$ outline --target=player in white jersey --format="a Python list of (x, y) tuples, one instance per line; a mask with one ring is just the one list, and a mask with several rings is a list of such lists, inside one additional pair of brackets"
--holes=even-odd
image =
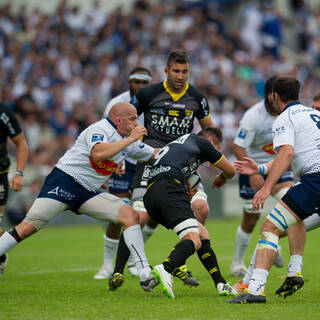
[[(127, 157), (121, 166), (121, 175), (114, 173), (110, 178), (106, 184), (109, 192), (122, 199), (124, 203), (129, 204), (131, 196), (131, 189), (136, 168), (137, 161), (133, 158)], [(113, 270), (113, 263), (119, 241), (121, 230), (121, 225), (110, 222), (108, 225), (104, 238), (104, 246), (103, 263), (98, 272), (94, 275), (94, 279), (105, 279), (111, 277)], [(137, 67), (130, 72), (128, 81), (129, 89), (110, 100), (105, 109), (103, 117), (104, 118), (108, 117), (110, 110), (116, 103), (123, 102), (129, 103), (133, 95), (141, 88), (149, 84), (152, 80), (151, 73), (148, 69), (141, 67)], [(128, 267), (130, 273), (134, 272), (136, 277), (138, 274), (132, 258), (130, 256)], [(139, 116), (138, 121), (143, 126), (143, 116)], [(144, 233), (145, 233), (143, 228), (142, 231), (143, 237), (145, 237)]]
[[(234, 153), (239, 160), (244, 160), (245, 157), (249, 157), (259, 163), (264, 163), (273, 159), (275, 155), (272, 146), (272, 125), (275, 119), (278, 114), (274, 108), (272, 101), (272, 87), (275, 77), (271, 77), (266, 82), (264, 90), (265, 99), (256, 104), (246, 111), (240, 122), (234, 142)], [(232, 264), (230, 266), (230, 272), (232, 276), (244, 276), (247, 270), (244, 263), (245, 253), (250, 241), (255, 226), (261, 214), (261, 210), (251, 210), (253, 196), (263, 185), (267, 175), (262, 173), (249, 176), (239, 174), (239, 184), (240, 196), (243, 201), (243, 215), (241, 225), (237, 227), (235, 243), (235, 250)], [(272, 189), (271, 194), (278, 202), (294, 182), (293, 171), (287, 170), (279, 179)], [(279, 249), (275, 261), (275, 265), (279, 267), (283, 266), (281, 254), (281, 249)]]
[(109, 118), (101, 120), (91, 125), (81, 133), (73, 145), (59, 160), (56, 166), (48, 176), (39, 194), (22, 222), (12, 230), (3, 234), (0, 238), (0, 256), (13, 248), (22, 240), (30, 236), (42, 228), (51, 220), (61, 212), (68, 209), (80, 214), (85, 214), (102, 221), (110, 221), (121, 224), (125, 229), (123, 233), (126, 244), (130, 249), (138, 268), (141, 287), (148, 292), (157, 284), (151, 273), (151, 269), (145, 254), (138, 214), (129, 206), (123, 203), (121, 199), (107, 193), (101, 193), (97, 190), (116, 169), (119, 164), (128, 156), (144, 161), (154, 158), (155, 150), (139, 140), (147, 132), (143, 126), (138, 126), (136, 109), (131, 104), (118, 103), (110, 111)]
[[(291, 226), (295, 224), (295, 249), (301, 250), (293, 263), (301, 267), (305, 238), (305, 227), (302, 220), (310, 216), (317, 211), (320, 205), (319, 193), (320, 189), (320, 150), (319, 146), (320, 136), (320, 112), (300, 104), (298, 100), (300, 87), (299, 81), (293, 77), (287, 76), (277, 77), (273, 85), (273, 98), (275, 105), (281, 114), (275, 121), (273, 125), (273, 143), (274, 149), (277, 154), (274, 160), (266, 165), (261, 165), (260, 168), (270, 172), (264, 186), (257, 192), (252, 201), (252, 209), (258, 209), (263, 206), (266, 199), (269, 195), (273, 185), (290, 164), (299, 178), (299, 182), (292, 186), (262, 223), (255, 265), (249, 284), (248, 291), (228, 301), (232, 303), (266, 303), (264, 291), (268, 274), (274, 260), (278, 243), (279, 235)], [(289, 274), (280, 288), (276, 291), (276, 295), (285, 297), (290, 295), (303, 286), (304, 282), (301, 275), (298, 271), (296, 274)], [(290, 252), (293, 245), (289, 240)]]

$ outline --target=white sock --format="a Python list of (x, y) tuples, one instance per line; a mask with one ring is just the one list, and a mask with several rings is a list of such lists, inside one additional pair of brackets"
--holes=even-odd
[(156, 231), (157, 227), (153, 228), (152, 228), (147, 225), (145, 225), (142, 230), (142, 234), (144, 242), (144, 243), (152, 236), (155, 231)]
[(107, 266), (111, 269), (109, 270), (113, 270), (113, 264), (116, 253), (118, 247), (119, 241), (118, 239), (114, 239), (110, 238), (105, 235), (104, 236), (105, 241), (104, 252), (103, 265)]
[(151, 270), (150, 266), (146, 257), (144, 249), (144, 244), (140, 225), (136, 224), (127, 228), (123, 232), (125, 242), (130, 251), (133, 258), (139, 274), (140, 281), (145, 281), (149, 277)]
[(288, 268), (288, 276), (290, 277), (294, 276), (297, 272), (302, 272), (302, 267), (303, 265), (302, 260), (302, 256), (300, 255), (292, 255), (290, 258), (290, 262)]
[(257, 295), (262, 291), (264, 290), (266, 283), (266, 282), (268, 275), (269, 272), (267, 270), (258, 268), (253, 269), (253, 273), (249, 284), (249, 288), (248, 288), (252, 294)]
[(233, 261), (233, 265), (244, 265), (244, 261), (245, 253), (250, 241), (252, 233), (247, 233), (242, 230), (240, 226), (239, 225), (236, 234), (235, 247), (235, 251)]
[(12, 237), (10, 233), (6, 232), (4, 232), (2, 236), (0, 238), (0, 256), (1, 256), (7, 252), (15, 247), (18, 243), (15, 239), (16, 238)]
[(243, 283), (249, 284), (250, 280), (252, 276), (255, 265), (256, 256), (258, 245), (257, 245), (253, 254), (251, 258), (251, 260), (249, 266), (245, 275), (242, 281), (243, 281)]

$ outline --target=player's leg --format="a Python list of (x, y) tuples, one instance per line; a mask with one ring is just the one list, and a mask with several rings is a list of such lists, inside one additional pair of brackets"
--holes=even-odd
[(37, 198), (34, 202), (27, 214), (24, 220), (17, 226), (8, 232), (4, 232), (0, 239), (0, 256), (4, 254), (15, 247), (19, 242), (25, 239), (33, 234), (42, 228), (51, 220), (62, 211), (66, 209), (67, 205), (56, 200), (51, 199), (47, 198)]
[(218, 291), (219, 295), (223, 296), (236, 295), (236, 291), (228, 284), (222, 275), (220, 271), (219, 265), (215, 253), (212, 248), (210, 242), (209, 234), (205, 227), (199, 222), (199, 234), (201, 242), (201, 247), (197, 250), (197, 254), (199, 259), (210, 275), (213, 280)]
[(265, 219), (262, 224), (260, 232), (260, 239), (258, 243), (258, 249), (256, 254), (255, 265), (248, 287), (249, 292), (243, 293), (228, 302), (232, 303), (266, 303), (266, 298), (264, 294), (264, 290), (269, 271), (274, 261), (276, 255), (279, 237), (279, 235), (292, 225), (296, 223), (300, 220), (298, 216), (282, 201), (280, 201)]
[(145, 254), (144, 245), (139, 222), (139, 217), (136, 211), (129, 206), (123, 203), (121, 199), (107, 193), (100, 193), (100, 194), (86, 201), (78, 210), (79, 213), (85, 214), (102, 221), (109, 221), (121, 224), (124, 230), (123, 232), (123, 236), (125, 243), (133, 257), (138, 270), (140, 281), (142, 284), (146, 281), (152, 281), (153, 277), (151, 274), (151, 269)]

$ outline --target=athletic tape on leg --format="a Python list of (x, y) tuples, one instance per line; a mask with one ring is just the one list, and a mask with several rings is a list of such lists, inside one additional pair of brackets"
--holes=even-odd
[(192, 203), (196, 200), (203, 200), (207, 202), (207, 195), (204, 191), (200, 190), (198, 190), (192, 198), (191, 203)]
[(182, 222), (175, 226), (173, 230), (174, 230), (181, 240), (187, 233), (192, 232), (199, 233), (198, 221), (195, 219), (191, 218)]
[(276, 235), (270, 232), (263, 232), (260, 234), (260, 238), (258, 242), (258, 249), (271, 249), (277, 252), (278, 243), (279, 237)]
[(276, 226), (280, 232), (282, 232), (288, 229), (288, 227), (298, 222), (295, 218), (282, 204), (278, 203), (274, 208), (272, 211), (266, 218)]
[(281, 189), (280, 189), (273, 197), (279, 202), (282, 198), (287, 192), (290, 188), (291, 187), (285, 187)]

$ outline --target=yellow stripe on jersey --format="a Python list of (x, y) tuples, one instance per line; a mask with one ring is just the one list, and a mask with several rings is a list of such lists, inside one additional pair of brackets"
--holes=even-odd
[(221, 158), (214, 163), (212, 164), (214, 165), (218, 164), (222, 159), (224, 156), (223, 154), (221, 157)]
[(168, 88), (167, 81), (165, 81), (164, 80), (163, 85), (165, 89), (175, 102), (179, 100), (186, 92), (188, 90), (189, 86), (188, 82), (187, 82), (185, 87), (183, 91), (180, 93), (175, 93), (173, 92)]
[(210, 112), (208, 115), (201, 119), (199, 119), (199, 121), (207, 119), (208, 117), (212, 117), (211, 116)]

